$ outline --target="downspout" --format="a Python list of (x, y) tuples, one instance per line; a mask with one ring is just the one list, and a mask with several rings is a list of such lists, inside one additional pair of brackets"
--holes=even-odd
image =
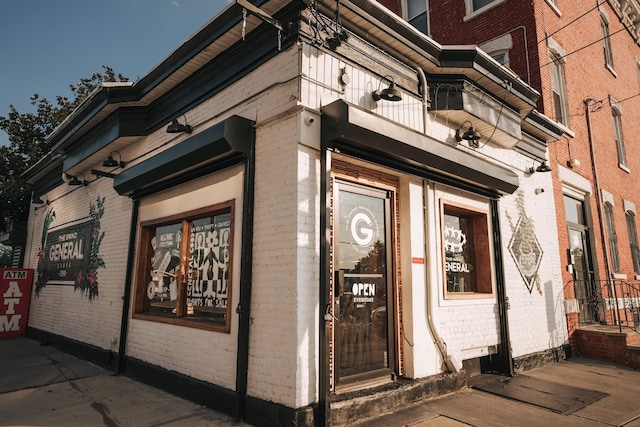
[(497, 199), (491, 199), (492, 222), (494, 247), (501, 249), (493, 251), (496, 255), (495, 261), (496, 281), (498, 309), (499, 322), (501, 341), (501, 347), (502, 365), (506, 371), (503, 373), (510, 377), (514, 375), (514, 369), (509, 329), (508, 314), (509, 304), (506, 292), (502, 251), (502, 244), (500, 228), (499, 211), (499, 204)]
[(319, 378), (317, 426), (328, 426), (330, 421), (329, 410), (329, 395), (330, 391), (329, 378), (330, 373), (329, 342), (329, 323), (332, 319), (331, 308), (331, 303), (329, 299), (330, 257), (329, 253), (331, 242), (329, 218), (329, 200), (331, 160), (331, 153), (328, 149), (326, 141), (321, 137), (320, 164), (320, 246), (319, 299), (319, 359), (318, 374)]
[[(617, 298), (610, 267), (610, 262), (603, 219), (601, 196), (596, 164), (596, 158), (593, 140), (592, 128), (590, 116), (591, 113), (590, 104), (596, 100), (588, 98), (583, 101), (584, 102), (587, 131), (590, 154), (595, 195), (596, 199), (598, 219), (604, 256), (606, 277), (608, 282), (613, 284), (611, 287), (614, 300), (617, 304)], [(620, 330), (621, 332), (621, 323), (618, 322)]]
[(118, 358), (118, 362), (116, 374), (121, 374), (124, 368), (124, 364), (128, 327), (129, 312), (131, 297), (132, 280), (135, 252), (135, 239), (137, 230), (137, 226), (139, 207), (139, 201), (134, 198), (130, 225), (129, 246), (127, 262), (124, 294), (122, 298), (123, 302), (119, 343)]
[[(427, 323), (435, 344), (442, 357), (447, 369), (451, 372), (458, 373), (462, 367), (461, 363), (452, 356), (448, 355), (446, 347), (446, 344), (439, 333), (433, 321), (432, 314), (436, 310), (435, 305), (435, 299), (430, 297), (430, 287), (428, 285), (425, 293), (426, 297), (426, 305)], [(423, 206), (428, 206), (427, 193), (427, 187), (426, 182), (423, 186)], [(428, 228), (426, 220), (424, 223), (424, 233), (425, 237), (428, 236)], [(425, 241), (425, 251), (427, 250), (426, 245), (426, 238)]]
[(240, 275), (240, 290), (239, 301), (236, 311), (239, 315), (238, 340), (236, 371), (236, 387), (234, 413), (238, 422), (242, 417), (247, 393), (249, 354), (250, 312), (251, 302), (252, 279), (254, 202), (255, 158), (255, 135), (253, 135), (245, 167), (243, 186), (243, 209)]

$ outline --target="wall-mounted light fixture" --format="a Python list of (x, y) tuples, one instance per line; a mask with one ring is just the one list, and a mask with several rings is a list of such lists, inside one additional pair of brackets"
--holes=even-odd
[(185, 124), (180, 124), (176, 118), (173, 119), (171, 124), (167, 127), (166, 132), (169, 133), (190, 133), (192, 132), (192, 128), (186, 121), (186, 117), (183, 113), (183, 117), (185, 118)]
[[(456, 141), (460, 142), (464, 140), (468, 141), (470, 148), (478, 148), (479, 146), (480, 133), (476, 131), (471, 122), (468, 120), (463, 122), (461, 126), (457, 129), (456, 128), (455, 137)], [(462, 128), (468, 123), (469, 125), (468, 130), (461, 135)]]
[(116, 174), (115, 174), (108, 172), (95, 169), (92, 169), (91, 172), (92, 174), (97, 176), (100, 177), (115, 178)]
[(31, 201), (33, 204), (42, 205), (44, 204), (49, 205), (50, 202), (49, 201), (46, 195), (47, 194), (44, 194), (38, 197), (34, 194)]
[(545, 160), (536, 168), (532, 167), (528, 169), (529, 174), (532, 174), (536, 172), (548, 172), (552, 171), (551, 167), (548, 164), (546, 160)]
[[(122, 161), (122, 159), (121, 154), (117, 151), (112, 151), (107, 158), (102, 164), (103, 167), (118, 167), (123, 168), (126, 164), (126, 162)], [(117, 154), (118, 158), (117, 162), (112, 155)]]
[[(402, 101), (402, 95), (400, 91), (396, 88), (394, 80), (392, 76), (388, 75), (380, 79), (378, 90), (372, 92), (372, 97), (374, 101), (385, 100), (395, 102)], [(389, 86), (386, 89), (380, 90), (380, 86), (384, 80), (389, 80), (390, 82)]]
[[(68, 183), (68, 185), (73, 186), (86, 186), (88, 185), (87, 181), (86, 181), (83, 173), (77, 173), (71, 177)], [(82, 180), (78, 179), (78, 175), (82, 175)]]

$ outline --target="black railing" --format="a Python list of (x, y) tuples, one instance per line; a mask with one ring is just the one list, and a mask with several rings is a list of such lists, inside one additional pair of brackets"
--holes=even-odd
[[(571, 280), (564, 287), (573, 286), (576, 308), (578, 316), (579, 325), (599, 324), (613, 326), (618, 326), (621, 332), (624, 326), (638, 332), (640, 324), (640, 284), (627, 282), (623, 280), (604, 281), (596, 280)], [(564, 294), (568, 301), (572, 300)]]

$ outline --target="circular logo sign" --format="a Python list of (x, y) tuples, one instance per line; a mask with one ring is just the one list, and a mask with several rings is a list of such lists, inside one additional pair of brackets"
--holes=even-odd
[(347, 231), (350, 233), (353, 240), (352, 246), (358, 246), (362, 248), (369, 248), (378, 238), (378, 224), (372, 211), (364, 206), (357, 206), (350, 211), (347, 218)]

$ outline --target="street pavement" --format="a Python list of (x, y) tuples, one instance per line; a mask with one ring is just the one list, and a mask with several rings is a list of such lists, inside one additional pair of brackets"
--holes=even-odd
[[(141, 426), (247, 426), (230, 417), (133, 380), (125, 376), (117, 376), (108, 371), (27, 338), (0, 340), (0, 426), (104, 426), (108, 427)], [(471, 387), (455, 393), (424, 401), (391, 414), (379, 414), (374, 418), (357, 423), (349, 427), (383, 427), (406, 426), (416, 427), (483, 426), (613, 426), (640, 427), (640, 371), (616, 365), (583, 358), (575, 358), (522, 372), (523, 383), (499, 378), (498, 386), (511, 390), (512, 398), (507, 398)], [(578, 405), (562, 406), (571, 398), (562, 395), (568, 389), (588, 392), (588, 399)], [(536, 389), (531, 394), (525, 389), (532, 383)], [(513, 393), (516, 383), (526, 386)]]

